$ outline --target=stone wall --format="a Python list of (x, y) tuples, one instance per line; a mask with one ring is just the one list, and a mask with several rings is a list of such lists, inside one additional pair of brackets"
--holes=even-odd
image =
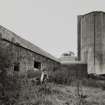
[(52, 71), (58, 67), (59, 66), (59, 62), (54, 61), (48, 58), (36, 53), (29, 50), (25, 48), (24, 48), (18, 44), (15, 44), (6, 40), (1, 39), (0, 42), (1, 44), (2, 42), (2, 46), (5, 46), (3, 47), (10, 49), (7, 51), (11, 52), (11, 57), (12, 63), (13, 63), (11, 68), (9, 72), (12, 74), (18, 72), (13, 70), (14, 68), (14, 64), (19, 63), (19, 68), (18, 75), (23, 75), (27, 76), (24, 74), (26, 74), (28, 70), (33, 70), (34, 68), (34, 61), (40, 62), (42, 66), (43, 65), (44, 65), (46, 66), (48, 71)]
[(87, 70), (87, 64), (64, 64), (61, 66), (61, 70), (63, 70), (68, 71), (70, 78), (74, 81), (76, 79), (80, 79), (87, 78), (88, 75)]
[[(16, 101), (17, 103), (21, 103), (21, 102), (25, 101), (26, 104), (26, 100), (32, 99), (31, 98), (31, 96), (36, 96), (37, 98), (35, 87), (36, 89), (35, 80), (34, 82), (31, 80), (35, 78), (31, 77), (33, 78), (28, 78), (28, 71), (30, 71), (34, 69), (34, 61), (37, 61), (41, 63), (41, 65), (45, 65), (47, 70), (48, 70), (48, 73), (50, 73), (54, 70), (58, 68), (60, 64), (59, 63), (59, 62), (54, 61), (46, 57), (31, 51), (32, 50), (27, 49), (23, 47), (18, 44), (11, 42), (7, 40), (5, 40), (1, 38), (0, 39), (0, 46), (2, 46), (10, 52), (10, 55), (7, 56), (10, 56), (12, 63), (11, 61), (11, 66), (7, 69), (7, 73), (11, 79), (9, 80), (13, 81), (12, 80), (14, 81), (15, 79), (14, 87), (15, 87), (14, 91), (11, 87), (11, 89), (7, 89), (5, 92), (5, 97), (7, 97), (7, 96), (11, 99), (17, 100)], [(19, 63), (19, 71), (14, 71), (14, 65)], [(2, 93), (0, 90), (0, 94)], [(5, 53), (7, 53), (6, 51)]]

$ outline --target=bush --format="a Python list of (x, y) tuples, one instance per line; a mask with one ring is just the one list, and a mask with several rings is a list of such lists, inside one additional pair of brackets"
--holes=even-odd
[(58, 84), (70, 84), (72, 80), (72, 79), (68, 70), (64, 69), (66, 70), (57, 70), (54, 72), (50, 74), (52, 75), (49, 75), (50, 81), (49, 79), (50, 82), (54, 82)]
[(89, 79), (85, 79), (83, 80), (82, 81), (82, 85), (85, 86), (91, 87), (100, 88), (104, 90), (105, 88), (105, 82), (102, 80)]

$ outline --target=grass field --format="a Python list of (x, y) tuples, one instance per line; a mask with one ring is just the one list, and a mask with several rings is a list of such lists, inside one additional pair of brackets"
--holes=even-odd
[[(14, 95), (15, 93), (11, 92), (13, 93), (13, 97), (9, 95), (10, 101), (10, 102), (14, 102), (12, 100), (16, 99), (15, 100), (15, 104), (10, 104), (13, 105), (105, 105), (105, 82), (102, 80), (98, 80), (87, 79), (80, 81), (78, 80), (73, 83), (69, 85), (63, 84), (54, 83), (49, 82), (45, 85), (40, 85), (34, 84), (30, 82), (27, 84), (27, 82), (23, 82), (26, 83), (26, 84), (22, 85), (21, 89), (19, 91), (19, 96), (17, 99)], [(8, 104), (3, 104), (6, 105), (10, 105)], [(10, 94), (9, 92), (8, 94)]]
[[(28, 90), (31, 90), (26, 92), (25, 93), (22, 99), (24, 100), (20, 100), (21, 103), (20, 104), (18, 103), (20, 105), (105, 105), (105, 91), (100, 88), (81, 86), (79, 90), (80, 94), (80, 96), (78, 96), (78, 88), (75, 86), (60, 85), (51, 83), (47, 84), (46, 88), (43, 86), (38, 86), (32, 87)], [(27, 97), (28, 96), (30, 97)]]

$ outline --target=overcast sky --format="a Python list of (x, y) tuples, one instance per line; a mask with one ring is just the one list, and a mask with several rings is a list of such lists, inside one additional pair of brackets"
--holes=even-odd
[(70, 51), (77, 52), (77, 15), (81, 15), (87, 13), (91, 11), (101, 10), (105, 11), (105, 0), (0, 0), (0, 24), (5, 27), (16, 33), (20, 36), (26, 39), (45, 50), (55, 56), (58, 57), (64, 52)]

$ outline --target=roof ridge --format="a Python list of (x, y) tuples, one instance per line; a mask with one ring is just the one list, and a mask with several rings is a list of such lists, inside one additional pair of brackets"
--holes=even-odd
[[(55, 57), (46, 51), (37, 46), (29, 41), (25, 39), (20, 36), (19, 36), (15, 33), (4, 27), (0, 25), (0, 30), (1, 28), (0, 32), (3, 33), (4, 33), (2, 36), (3, 38), (7, 40), (12, 41), (12, 37), (13, 39), (14, 37), (16, 42), (14, 43), (19, 43), (20, 45), (21, 46), (28, 49), (33, 51), (34, 52), (46, 57), (55, 61), (59, 62), (59, 60)], [(3, 31), (4, 32), (2, 32), (2, 31)], [(8, 35), (7, 36), (7, 34), (8, 34)]]

